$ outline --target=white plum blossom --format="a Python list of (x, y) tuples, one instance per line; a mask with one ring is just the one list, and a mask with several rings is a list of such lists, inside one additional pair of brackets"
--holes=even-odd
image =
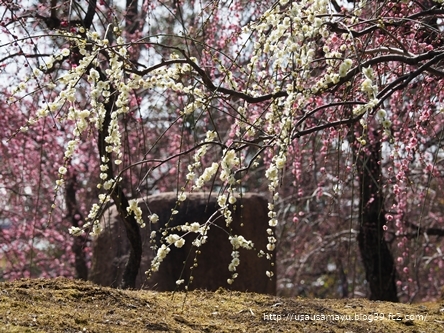
[(236, 271), (237, 266), (240, 264), (240, 261), (238, 257), (234, 257), (230, 263), (228, 267), (228, 268), (230, 272)]
[(178, 240), (174, 242), (174, 245), (178, 248), (184, 247), (182, 246), (185, 244), (185, 240), (182, 238), (178, 239)]
[(377, 116), (381, 121), (385, 119), (387, 115), (387, 112), (383, 109), (379, 109), (376, 114), (377, 114)]
[(342, 62), (339, 68), (339, 75), (340, 77), (344, 77), (347, 73), (348, 71), (351, 67), (353, 63), (351, 59), (345, 59), (343, 63)]
[(273, 218), (269, 220), (269, 226), (274, 227), (276, 227), (278, 223), (278, 220), (275, 218)]
[(220, 179), (225, 182), (227, 182), (231, 185), (234, 185), (235, 181), (235, 180), (232, 169), (239, 166), (240, 162), (239, 158), (236, 156), (236, 152), (232, 149), (227, 149), (229, 150), (224, 150), (221, 164), (221, 168), (222, 170), (220, 174)]
[(240, 235), (241, 236), (230, 236), (229, 239), (233, 247), (233, 249), (238, 249), (242, 247), (243, 248), (248, 249), (252, 249), (254, 245), (253, 242), (249, 241), (247, 241), (244, 237)]
[(67, 48), (63, 48), (60, 53), (61, 53), (62, 56), (66, 57), (70, 55), (70, 50)]
[(103, 184), (103, 188), (106, 190), (108, 190), (112, 188), (115, 183), (116, 182), (112, 179), (110, 179), (106, 181)]
[(98, 220), (97, 220), (93, 222), (92, 232), (91, 230), (90, 235), (94, 237), (99, 235), (101, 233), (103, 229)]
[(59, 171), (58, 169), (59, 174), (64, 175), (67, 173), (67, 168), (64, 166), (59, 167)]
[(278, 177), (278, 170), (276, 166), (277, 165), (272, 164), (266, 171), (265, 176), (271, 181), (276, 180)]
[(389, 129), (390, 128), (392, 124), (391, 120), (388, 119), (384, 119), (382, 122), (382, 124), (385, 129)]
[(365, 68), (365, 66), (362, 70), (362, 72), (367, 79), (371, 81), (375, 80), (374, 79), (373, 69), (370, 67)]
[(282, 154), (282, 155), (277, 158), (276, 161), (276, 167), (279, 169), (283, 169), (285, 167), (286, 161), (286, 156)]
[(190, 224), (189, 229), (192, 232), (198, 232), (199, 228), (200, 230), (200, 224), (198, 222), (194, 222)]
[(207, 131), (206, 136), (206, 137), (205, 141), (208, 142), (214, 141), (217, 137), (217, 133), (214, 131)]
[(89, 81), (92, 82), (97, 82), (99, 80), (100, 76), (99, 72), (95, 69), (93, 68), (90, 69), (90, 74), (88, 78)]
[[(170, 248), (168, 247), (164, 244), (163, 244), (158, 248), (157, 253), (157, 254), (155, 257), (152, 261), (151, 266), (151, 271), (155, 272), (159, 270), (160, 264), (165, 258), (170, 251)], [(148, 273), (150, 272), (145, 272)]]
[(221, 207), (225, 207), (226, 205), (227, 200), (227, 196), (223, 194), (221, 195), (219, 195), (217, 199), (218, 205)]
[(179, 238), (180, 240), (180, 236), (176, 234), (172, 234), (168, 235), (165, 239), (169, 244), (171, 244), (175, 243)]
[(187, 197), (185, 193), (181, 192), (178, 196), (177, 200), (181, 202), (185, 201)]
[(145, 227), (145, 224), (142, 217), (142, 210), (138, 205), (138, 204), (137, 200), (133, 199), (129, 201), (129, 207), (127, 207), (127, 210), (128, 214), (133, 214), (137, 222), (142, 228)]
[(154, 214), (149, 215), (149, 219), (151, 223), (157, 223), (159, 220), (159, 216), (157, 214), (153, 213)]
[(176, 234), (170, 234), (164, 239), (166, 240), (168, 244), (174, 244), (177, 248), (181, 248), (185, 243), (185, 241), (183, 238)]
[(197, 179), (196, 178), (195, 184), (193, 187), (194, 190), (199, 189), (206, 183), (210, 181), (212, 177), (216, 174), (217, 170), (218, 170), (219, 164), (215, 162), (213, 162), (211, 166), (206, 168), (201, 176)]
[(69, 234), (73, 235), (74, 236), (79, 236), (85, 233), (84, 230), (78, 227), (73, 226), (69, 228)]

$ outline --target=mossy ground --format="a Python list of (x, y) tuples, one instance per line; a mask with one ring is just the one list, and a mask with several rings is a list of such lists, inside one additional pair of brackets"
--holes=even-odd
[[(0, 283), (0, 331), (9, 332), (203, 332), (381, 332), (444, 332), (444, 301), (409, 305), (383, 302), (373, 302), (363, 299), (343, 299), (339, 300), (288, 298), (222, 290), (215, 292), (196, 291), (183, 293), (120, 290), (98, 286), (91, 283), (61, 278), (47, 280), (43, 279), (26, 279), (13, 282)], [(295, 320), (297, 316), (306, 321)]]

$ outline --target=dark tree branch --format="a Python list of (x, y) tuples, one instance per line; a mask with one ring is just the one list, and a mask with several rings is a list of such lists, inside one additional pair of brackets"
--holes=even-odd
[(423, 227), (419, 226), (414, 223), (406, 221), (406, 225), (411, 228), (416, 230), (415, 235), (415, 236), (426, 233), (427, 235), (432, 236), (444, 237), (444, 229), (438, 228), (433, 228)]
[(89, 2), (87, 10), (85, 17), (83, 21), (83, 24), (86, 29), (90, 29), (91, 26), (96, 12), (96, 0), (89, 0)]
[[(403, 25), (407, 22), (416, 21), (421, 18), (429, 17), (439, 15), (444, 15), (444, 9), (435, 7), (430, 9), (422, 11), (418, 13), (413, 14), (407, 17), (396, 20), (385, 21), (383, 22), (384, 26), (395, 26), (395, 27)], [(338, 22), (325, 22), (330, 27), (331, 31), (339, 33), (347, 33), (345, 34), (351, 33), (354, 38), (358, 38), (371, 33), (378, 29), (382, 29), (376, 25), (372, 25), (369, 27), (359, 31), (350, 29), (341, 28)]]
[(13, 58), (17, 56), (22, 56), (26, 58), (32, 58), (49, 57), (53, 55), (54, 54), (25, 54), (21, 52), (17, 52), (13, 54), (11, 54), (9, 55), (1, 59), (0, 58), (0, 63), (3, 62), (8, 59)]

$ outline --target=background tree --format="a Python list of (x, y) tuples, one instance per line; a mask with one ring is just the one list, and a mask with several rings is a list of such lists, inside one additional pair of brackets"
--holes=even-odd
[[(229, 223), (225, 202), (235, 193), (254, 190), (269, 194), (270, 218), (269, 256), (278, 242), (279, 288), (282, 293), (327, 296), (364, 295), (374, 299), (406, 299), (435, 297), (444, 279), (438, 268), (442, 265), (441, 139), (442, 129), (442, 34), (440, 24), (444, 12), (439, 1), (337, 1), (315, 0), (247, 3), (241, 1), (181, 2), (127, 2), (125, 9), (102, 2), (38, 2), (28, 9), (3, 1), (2, 28), (5, 36), (0, 63), (11, 87), (2, 89), (9, 100), (1, 121), (8, 125), (2, 144), (2, 162), (11, 167), (1, 170), (6, 204), (1, 217), (9, 222), (10, 230), (3, 230), (7, 279), (30, 273), (31, 265), (39, 269), (36, 275), (63, 273), (53, 265), (48, 268), (33, 259), (37, 253), (46, 260), (57, 254), (69, 275), (76, 257), (77, 276), (83, 276), (88, 251), (71, 250), (49, 251), (55, 242), (43, 230), (63, 236), (63, 245), (72, 241), (63, 233), (65, 221), (74, 224), (71, 233), (87, 232), (80, 243), (87, 244), (87, 234), (98, 232), (97, 219), (110, 201), (122, 205), (121, 215), (134, 246), (124, 285), (131, 287), (139, 258), (137, 208), (131, 200), (156, 191), (177, 190), (179, 203), (190, 190), (212, 189), (220, 194), (221, 211)], [(44, 239), (52, 246), (35, 247), (36, 239)], [(23, 253), (20, 261), (11, 253)]]

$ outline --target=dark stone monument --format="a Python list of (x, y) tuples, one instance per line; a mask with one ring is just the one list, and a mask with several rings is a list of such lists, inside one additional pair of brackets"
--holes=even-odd
[[(144, 272), (149, 270), (156, 253), (150, 246), (150, 232), (160, 230), (172, 216), (169, 227), (195, 222), (204, 223), (219, 209), (216, 196), (203, 193), (187, 194), (187, 199), (176, 207), (177, 197), (175, 193), (165, 193), (148, 197), (140, 201), (139, 206), (143, 211), (143, 216), (146, 220), (149, 213), (144, 202), (148, 205), (151, 211), (159, 216), (159, 221), (151, 226), (146, 221), (147, 226), (141, 230), (143, 248), (142, 261), (136, 283), (137, 288), (165, 291), (181, 290), (188, 285), (188, 290), (203, 289), (214, 291), (221, 287), (233, 290), (272, 294), (276, 294), (276, 281), (274, 275), (271, 279), (265, 275), (267, 270), (275, 273), (274, 258), (270, 260), (257, 256), (260, 249), (266, 253), (268, 220), (267, 201), (260, 195), (248, 193), (238, 198), (235, 204), (230, 206), (233, 220), (228, 228), (224, 218), (218, 213), (212, 218), (207, 241), (199, 249), (191, 244), (198, 234), (190, 233), (184, 237), (186, 243), (180, 248), (170, 245), (170, 251), (161, 264), (159, 269), (148, 280)], [(100, 285), (118, 287), (120, 283), (129, 252), (129, 245), (122, 222), (114, 206), (105, 211), (101, 220), (103, 232), (93, 240), (93, 254), (89, 280)], [(229, 240), (229, 235), (241, 235), (254, 243), (254, 250), (238, 249), (240, 262), (236, 269), (238, 276), (231, 285), (227, 283), (233, 273), (227, 268), (231, 261), (233, 248)], [(175, 281), (184, 278), (184, 283), (178, 286)], [(160, 246), (160, 236), (157, 232), (156, 242)], [(183, 232), (175, 230), (171, 232), (182, 236)], [(179, 212), (174, 215), (170, 215), (175, 207)], [(188, 284), (191, 271), (193, 278), (192, 283)]]

